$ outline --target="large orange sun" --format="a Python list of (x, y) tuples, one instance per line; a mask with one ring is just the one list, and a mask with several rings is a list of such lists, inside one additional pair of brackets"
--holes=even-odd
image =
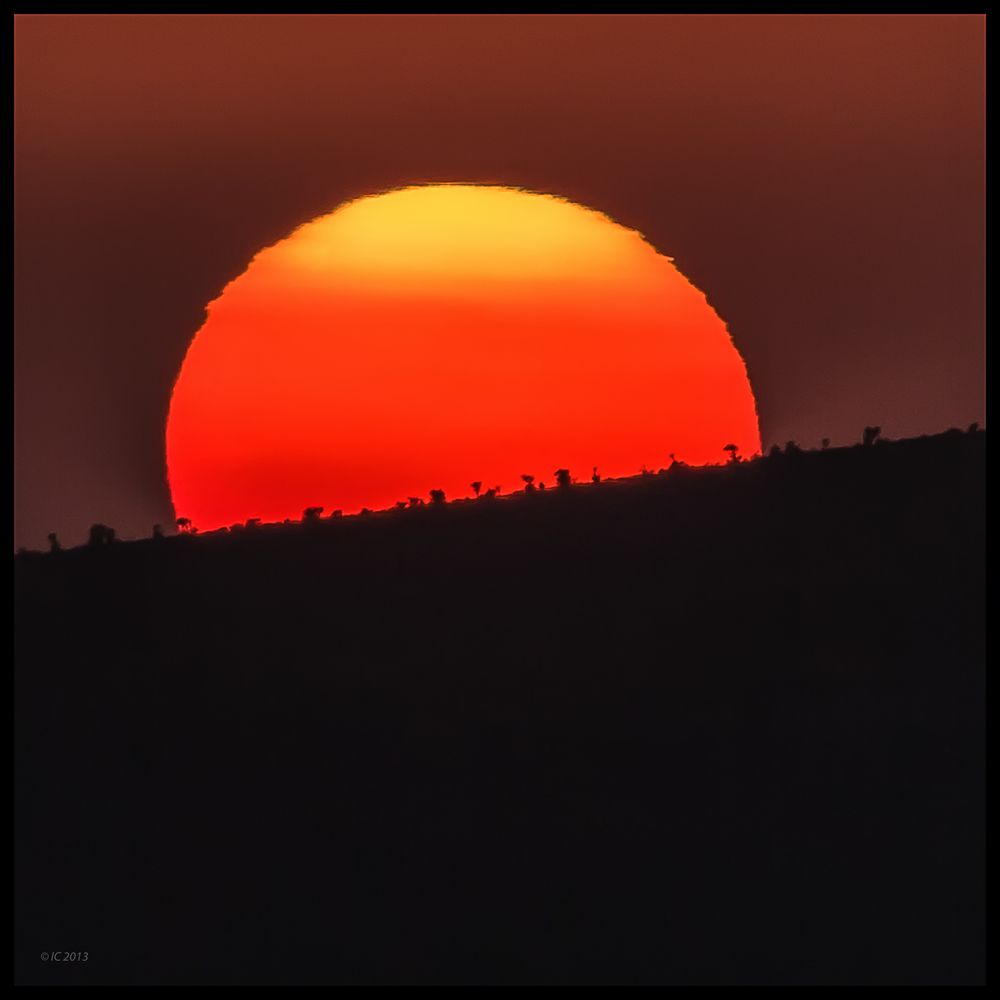
[(550, 482), (557, 467), (587, 479), (595, 465), (603, 476), (628, 475), (667, 464), (669, 453), (691, 464), (718, 462), (730, 441), (750, 455), (761, 448), (755, 404), (744, 364), (720, 318), (684, 276), (640, 236), (597, 212), (556, 197), (508, 188), (450, 184), (407, 188), (357, 200), (298, 229), (284, 240), (260, 252), (215, 301), (188, 351), (173, 393), (167, 428), (167, 465), (175, 511), (205, 530), (257, 518), (267, 521), (299, 517), (308, 505), (353, 512), (444, 489), (449, 499), (470, 495), (473, 480), (506, 492), (521, 487), (522, 473)]

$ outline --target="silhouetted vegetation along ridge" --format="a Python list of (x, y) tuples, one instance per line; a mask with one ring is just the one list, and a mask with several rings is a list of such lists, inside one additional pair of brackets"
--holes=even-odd
[[(985, 728), (984, 432), (951, 434), (815, 452), (784, 448), (771, 457), (533, 492), (191, 537), (100, 545), (15, 559), (18, 982), (105, 983), (766, 983), (974, 983), (984, 981)], [(37, 955), (62, 943), (91, 950), (89, 967), (45, 968)]]
[[(914, 442), (957, 439), (964, 433), (954, 428), (942, 434), (891, 442), (880, 436), (880, 427), (865, 427), (862, 444), (831, 449), (825, 438), (820, 450), (806, 452), (790, 440), (784, 447), (774, 445), (767, 456), (757, 454), (748, 460), (740, 456), (738, 445), (729, 443), (721, 450), (729, 454), (728, 462), (704, 466), (690, 466), (670, 456), (671, 464), (654, 472), (644, 468), (638, 476), (602, 478), (594, 466), (588, 480), (576, 481), (568, 469), (559, 469), (552, 473), (562, 493), (572, 486), (574, 492), (596, 488), (630, 488), (653, 477), (683, 477), (689, 484), (708, 477), (739, 475), (733, 466), (752, 466), (803, 455), (810, 456), (810, 462), (820, 461), (820, 453), (826, 453), (830, 469), (843, 469), (849, 460), (844, 455), (856, 455), (855, 461), (862, 461), (857, 451), (878, 445), (879, 451), (889, 445), (906, 448), (914, 448)], [(249, 528), (271, 531), (306, 524), (315, 526), (322, 521), (351, 521), (362, 516), (383, 520), (386, 515), (415, 510), (425, 506), (424, 498), (412, 496), (380, 511), (365, 510), (345, 517), (340, 509), (331, 511), (327, 518), (323, 518), (323, 506), (309, 506), (304, 509), (301, 521), (262, 522), (260, 518), (250, 518), (246, 522), (201, 532), (189, 518), (181, 516), (176, 521), (179, 535), (196, 536), (201, 540), (227, 534), (238, 534)], [(496, 499), (508, 504), (526, 495), (545, 491), (544, 484), (537, 484), (535, 475), (523, 474), (524, 489), (504, 495), (498, 486), (482, 492), (482, 481), (470, 484), (475, 496), (448, 500), (443, 490), (431, 489), (428, 495), (431, 507), (452, 507)], [(92, 527), (88, 544), (92, 547), (106, 545), (117, 541), (114, 530), (97, 523)], [(54, 533), (48, 536), (51, 553), (63, 553), (63, 548)], [(969, 435), (986, 435), (974, 423), (964, 434)], [(153, 538), (164, 538), (161, 526), (154, 525)], [(20, 549), (18, 555), (32, 554), (28, 550)]]

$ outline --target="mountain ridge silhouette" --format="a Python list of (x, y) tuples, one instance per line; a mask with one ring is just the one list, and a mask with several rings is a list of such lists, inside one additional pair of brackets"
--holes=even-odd
[[(113, 543), (15, 557), (16, 941), (18, 983), (736, 984), (975, 983), (984, 981), (985, 727), (985, 431), (811, 452), (788, 448), (761, 459), (518, 494), (231, 532)], [(89, 949), (87, 966), (40, 963), (39, 953), (59, 948)]]

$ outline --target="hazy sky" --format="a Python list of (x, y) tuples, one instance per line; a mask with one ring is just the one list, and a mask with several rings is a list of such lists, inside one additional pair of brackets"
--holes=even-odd
[(447, 180), (510, 184), (564, 195), (641, 231), (710, 297), (745, 358), (758, 401), (763, 442), (857, 441), (865, 424), (880, 424), (889, 436), (913, 435), (984, 420), (984, 16), (932, 16), (366, 17), (18, 15), (15, 22), (15, 542), (40, 548), (49, 530), (79, 542), (92, 522), (104, 521), (130, 537), (172, 517), (164, 465), (164, 428), (171, 387), (206, 306), (260, 249), (349, 198), (405, 184)]

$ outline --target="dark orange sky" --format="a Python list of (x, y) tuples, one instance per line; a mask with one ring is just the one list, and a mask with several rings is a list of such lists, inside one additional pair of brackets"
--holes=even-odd
[(97, 519), (131, 536), (171, 517), (164, 462), (164, 430), (171, 387), (206, 306), (260, 249), (348, 199), (399, 185), (431, 181), (491, 182), (559, 193), (640, 231), (708, 296), (745, 358), (758, 404), (763, 443), (856, 440), (864, 424), (879, 423), (890, 437), (930, 432), (984, 418), (984, 18), (979, 16), (791, 17), (87, 17), (19, 15), (15, 20), (15, 543), (40, 546), (51, 529), (72, 543)]

